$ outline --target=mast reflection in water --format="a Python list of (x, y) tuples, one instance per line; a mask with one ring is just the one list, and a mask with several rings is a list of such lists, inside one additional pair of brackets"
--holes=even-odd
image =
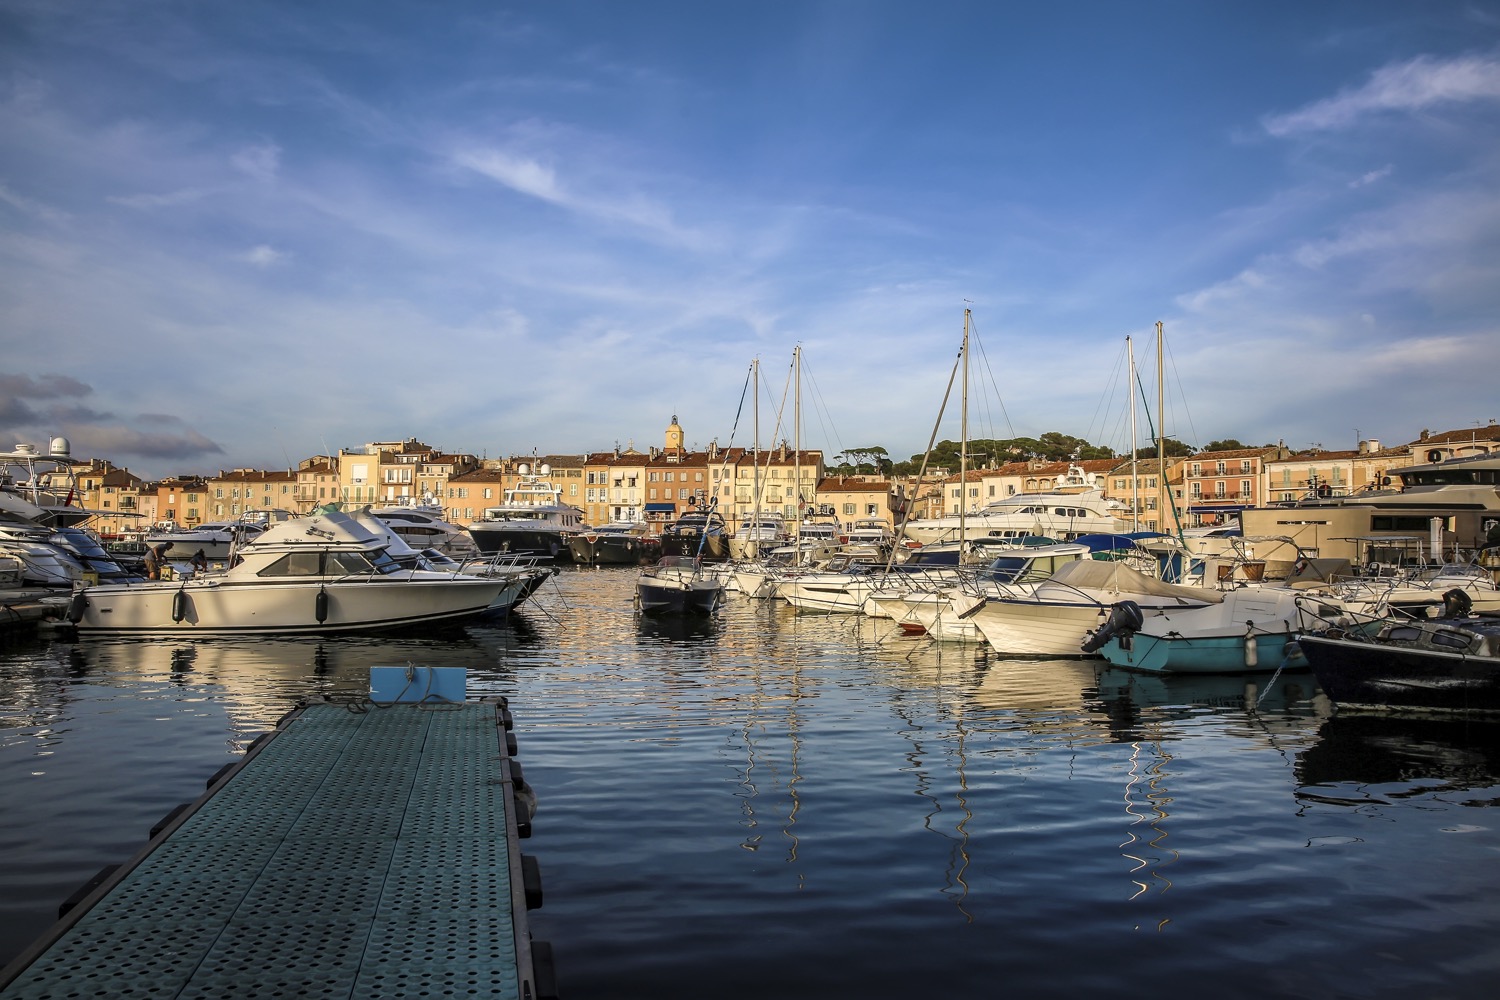
[(64, 897), (103, 865), (127, 859), (157, 820), (302, 698), (364, 691), (371, 665), (466, 666), (472, 692), (512, 698), (522, 762), (540, 805), (527, 851), (542, 862), (547, 903), (532, 916), (535, 934), (553, 943), (567, 1000), (612, 997), (902, 997), (958, 988), (1029, 997), (1473, 996), (1491, 991), (1496, 958), (1497, 740), (1493, 725), (1331, 716), (1308, 673), (1215, 678), (1141, 677), (1078, 660), (1001, 660), (979, 647), (906, 638), (889, 621), (795, 614), (786, 605), (731, 596), (713, 621), (640, 621), (632, 611), (634, 570), (565, 570), (509, 623), (426, 635), (286, 641), (13, 643), (0, 653), (0, 848), (0, 949), (12, 956), (38, 933)]

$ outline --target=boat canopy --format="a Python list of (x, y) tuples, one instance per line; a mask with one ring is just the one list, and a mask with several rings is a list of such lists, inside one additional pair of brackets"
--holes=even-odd
[(1223, 602), (1223, 594), (1203, 588), (1175, 585), (1143, 574), (1121, 562), (1107, 561), (1081, 560), (1060, 565), (1048, 583), (1083, 589), (1130, 592), (1165, 598), (1179, 598), (1198, 602), (1219, 603)]

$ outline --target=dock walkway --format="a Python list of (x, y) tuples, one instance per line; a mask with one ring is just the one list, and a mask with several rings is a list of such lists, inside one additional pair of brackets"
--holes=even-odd
[(364, 999), (470, 996), (539, 1000), (556, 994), (547, 945), (530, 941), (525, 911), (540, 904), (539, 875), (516, 841), (530, 831), (529, 793), (514, 761), (509, 712), (501, 701), (379, 706), (320, 704), (296, 710), (211, 781), (208, 793), (164, 819), (141, 852), (68, 907), (54, 929), (0, 973), (0, 999), (101, 998), (344, 997)]

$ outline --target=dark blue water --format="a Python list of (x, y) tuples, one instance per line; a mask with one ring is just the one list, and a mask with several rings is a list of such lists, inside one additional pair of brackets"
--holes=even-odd
[(122, 861), (142, 845), (152, 824), (304, 696), (365, 689), (370, 665), (415, 663), (469, 668), (471, 693), (511, 697), (524, 770), (540, 801), (528, 852), (541, 860), (546, 904), (530, 916), (536, 936), (553, 942), (565, 998), (903, 997), (953, 991), (1022, 997), (1489, 997), (1500, 964), (1499, 732), (1491, 725), (1332, 716), (1309, 674), (1178, 680), (1131, 676), (1091, 662), (1002, 660), (975, 646), (936, 646), (869, 619), (807, 616), (733, 595), (716, 625), (685, 628), (637, 622), (631, 611), (632, 572), (566, 571), (510, 624), (420, 637), (180, 643), (39, 640), (0, 648), (0, 955), (8, 959), (45, 928), (60, 901), (104, 864)]

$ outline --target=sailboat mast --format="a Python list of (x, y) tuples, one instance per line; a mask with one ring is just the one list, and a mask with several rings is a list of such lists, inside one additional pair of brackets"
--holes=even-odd
[(754, 422), (753, 449), (753, 480), (754, 498), (752, 528), (748, 534), (754, 538), (754, 558), (760, 558), (760, 545), (758, 536), (761, 506), (761, 493), (759, 455), (759, 423), (758, 406), (759, 392), (758, 388), (759, 362), (758, 356), (752, 360), (752, 379), (755, 398), (753, 406)]
[(1163, 334), (1163, 323), (1159, 320), (1156, 325), (1157, 342), (1156, 346), (1157, 362), (1158, 408), (1158, 444), (1157, 451), (1159, 468), (1158, 485), (1158, 517), (1163, 528), (1165, 527), (1167, 506), (1165, 500), (1167, 485), (1165, 445)]
[(800, 461), (801, 399), (800, 366), (800, 344), (794, 350), (795, 391), (794, 396), (794, 467), (795, 515), (797, 524), (796, 541), (800, 544), (802, 520), (804, 513)]
[(1133, 353), (1133, 339), (1127, 335), (1128, 373), (1128, 397), (1131, 401), (1130, 412), (1130, 430), (1132, 450), (1131, 459), (1132, 487), (1132, 531), (1139, 531), (1139, 491), (1137, 437), (1137, 409), (1135, 403), (1135, 365)]
[(963, 365), (961, 398), (962, 402), (960, 459), (959, 518), (960, 562), (963, 558), (963, 550), (966, 539), (967, 473), (968, 411), (969, 343), (971, 310), (966, 307), (964, 313), (964, 327), (962, 353)]

